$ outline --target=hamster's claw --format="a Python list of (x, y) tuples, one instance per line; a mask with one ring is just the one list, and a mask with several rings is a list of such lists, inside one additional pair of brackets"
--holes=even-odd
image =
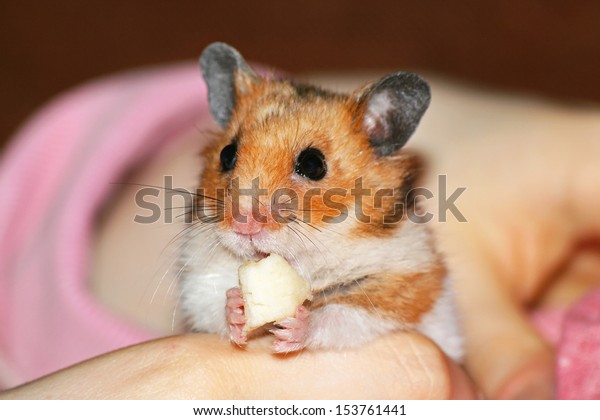
[(299, 306), (296, 311), (295, 318), (287, 318), (279, 322), (274, 324), (277, 328), (271, 329), (270, 332), (278, 339), (273, 344), (273, 349), (275, 353), (285, 353), (299, 351), (305, 347), (308, 330), (308, 321), (310, 313), (304, 306)]
[(246, 319), (244, 315), (244, 301), (242, 297), (240, 289), (237, 287), (229, 289), (226, 293), (226, 319), (228, 324), (230, 340), (237, 345), (242, 346), (247, 343), (247, 337), (243, 329), (246, 323)]

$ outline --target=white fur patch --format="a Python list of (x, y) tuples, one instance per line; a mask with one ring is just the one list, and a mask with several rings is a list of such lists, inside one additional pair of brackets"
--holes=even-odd
[(307, 341), (307, 348), (343, 348), (359, 346), (384, 334), (399, 329), (398, 324), (390, 320), (385, 320), (362, 309), (341, 304), (329, 304), (312, 312), (309, 321), (309, 329)]
[(228, 333), (225, 314), (226, 296), (227, 290), (238, 285), (237, 270), (241, 261), (226, 251), (218, 244), (213, 244), (214, 235), (201, 234), (190, 238), (185, 252), (181, 258), (181, 264), (185, 266), (183, 270), (180, 282), (181, 294), (181, 306), (185, 317), (192, 330), (215, 333), (224, 335)]
[(357, 238), (350, 232), (353, 227), (350, 223), (334, 225), (319, 232), (313, 236), (319, 240), (314, 242), (320, 247), (319, 253), (311, 257), (309, 261), (300, 260), (314, 287), (320, 289), (333, 285), (341, 279), (351, 279), (382, 272), (397, 273), (410, 273), (428, 270), (432, 261), (436, 258), (430, 246), (430, 234), (425, 225), (406, 221), (396, 229), (395, 234), (384, 238), (363, 237)]
[(463, 343), (462, 333), (453, 297), (450, 278), (446, 278), (444, 282), (444, 288), (440, 297), (434, 306), (432, 310), (423, 317), (421, 322), (415, 329), (433, 340), (449, 357), (458, 362), (462, 360), (464, 350)]
[(372, 96), (369, 100), (367, 109), (364, 115), (364, 126), (367, 132), (370, 132), (380, 126), (387, 131), (387, 116), (394, 108), (392, 100), (388, 92), (384, 91)]

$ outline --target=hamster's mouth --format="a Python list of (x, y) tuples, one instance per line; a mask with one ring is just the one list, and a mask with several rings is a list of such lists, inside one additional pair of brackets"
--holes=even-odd
[(243, 259), (256, 261), (264, 259), (273, 253), (282, 256), (288, 263), (294, 267), (296, 266), (295, 258), (290, 258), (288, 254), (282, 250), (276, 241), (264, 230), (254, 234), (245, 234), (237, 232), (231, 232), (223, 237), (223, 243), (228, 248)]
[(253, 259), (260, 260), (264, 259), (270, 256), (271, 254), (272, 253), (267, 253), (260, 251), (256, 251)]
[(236, 248), (239, 250), (244, 250), (247, 252), (244, 252), (249, 259), (258, 260), (264, 259), (269, 256), (271, 252), (266, 252), (260, 248), (260, 243), (264, 238), (262, 232), (260, 232), (257, 234), (244, 234), (237, 232), (232, 232), (234, 233)]
[(258, 249), (253, 245), (252, 246), (251, 252), (244, 255), (243, 259), (250, 260), (259, 261), (268, 257), (272, 254), (276, 254), (283, 258), (285, 261), (297, 271), (300, 269), (296, 261), (292, 258), (286, 257), (288, 256), (282, 255), (277, 251), (271, 252), (265, 252)]

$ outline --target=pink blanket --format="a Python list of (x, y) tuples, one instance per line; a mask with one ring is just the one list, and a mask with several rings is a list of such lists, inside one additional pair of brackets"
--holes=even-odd
[(600, 289), (596, 289), (570, 308), (552, 311), (541, 311), (533, 314), (533, 321), (545, 337), (555, 346), (557, 359), (556, 364), (557, 397), (561, 399), (600, 399)]
[(126, 322), (108, 311), (90, 295), (87, 284), (90, 267), (90, 247), (97, 212), (127, 171), (162, 150), (163, 146), (179, 138), (203, 118), (208, 118), (206, 89), (196, 65), (184, 65), (122, 74), (93, 82), (59, 97), (39, 112), (18, 132), (0, 165), (0, 352), (0, 388), (16, 385), (105, 352), (153, 338), (152, 334)]
[[(90, 242), (97, 211), (125, 172), (178, 137), (201, 119), (208, 118), (205, 87), (195, 63), (115, 76), (83, 86), (55, 100), (33, 117), (17, 135), (0, 164), (0, 349), (0, 359), (7, 365), (0, 369), (0, 381), (4, 376), (4, 386), (12, 386), (102, 353), (152, 338), (151, 334), (125, 322), (102, 308), (89, 294), (86, 283), (88, 277)], [(536, 323), (555, 345), (557, 354), (557, 397), (562, 398), (600, 398), (600, 290), (597, 290), (566, 311), (538, 313), (535, 317)]]

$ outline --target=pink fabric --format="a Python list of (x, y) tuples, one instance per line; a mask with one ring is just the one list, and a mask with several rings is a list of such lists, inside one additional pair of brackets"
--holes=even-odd
[(556, 373), (557, 387), (556, 391), (558, 399), (600, 399), (600, 287), (569, 308), (561, 310), (541, 312), (534, 315), (534, 322), (556, 348), (557, 360)]
[(95, 355), (152, 338), (151, 334), (125, 322), (109, 313), (89, 295), (86, 282), (89, 274), (90, 244), (96, 213), (124, 172), (152, 154), (203, 118), (208, 118), (205, 87), (197, 65), (191, 64), (124, 74), (86, 85), (57, 99), (36, 115), (16, 136), (2, 159), (0, 167), (0, 330), (0, 359), (7, 363), (14, 378), (10, 385), (30, 380)]

